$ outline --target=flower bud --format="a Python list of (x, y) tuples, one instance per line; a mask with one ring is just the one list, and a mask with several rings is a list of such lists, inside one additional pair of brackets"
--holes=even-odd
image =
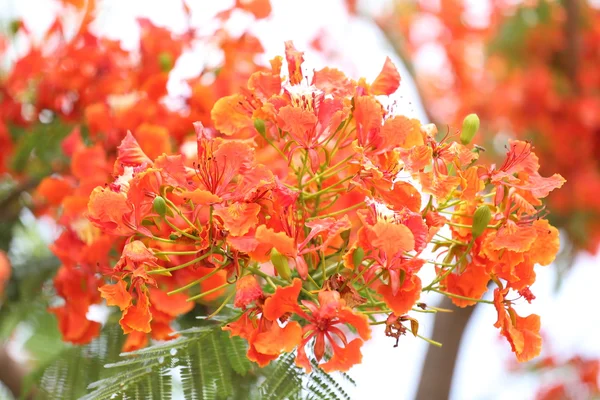
[(352, 256), (352, 261), (355, 267), (356, 267), (360, 266), (364, 258), (364, 251), (362, 247), (359, 247), (355, 249)]
[(273, 265), (279, 276), (286, 280), (291, 280), (291, 272), (287, 256), (282, 254), (274, 248), (273, 248), (271, 252), (271, 261)]
[(480, 125), (479, 117), (475, 114), (469, 114), (464, 118), (463, 123), (462, 130), (460, 136), (460, 140), (463, 145), (466, 145), (470, 143), (478, 130)]
[(168, 52), (163, 52), (159, 54), (158, 59), (161, 71), (164, 72), (169, 72), (173, 67), (173, 60), (171, 56)]
[(162, 196), (158, 196), (154, 198), (152, 206), (153, 206), (153, 211), (157, 213), (159, 216), (164, 217), (167, 212), (167, 206), (165, 201), (163, 197)]
[(255, 119), (254, 120), (254, 126), (257, 131), (262, 135), (265, 135), (266, 130), (265, 128), (265, 124), (264, 120), (257, 118)]
[(490, 208), (486, 205), (481, 205), (483, 206), (478, 207), (473, 216), (472, 233), (473, 239), (475, 239), (482, 235), (486, 228), (492, 217)]

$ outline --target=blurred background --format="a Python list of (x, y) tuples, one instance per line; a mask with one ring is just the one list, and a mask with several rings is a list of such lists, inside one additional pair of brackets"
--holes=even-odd
[[(600, 258), (597, 253), (600, 237), (600, 3), (592, 0), (320, 0), (222, 1), (96, 0), (92, 7), (89, 0), (0, 0), (0, 251), (0, 359), (0, 377), (5, 387), (0, 396), (11, 398), (6, 386), (28, 372), (51, 365), (72, 348), (61, 341), (56, 317), (45, 310), (60, 303), (51, 282), (60, 264), (48, 248), (62, 230), (53, 219), (45, 216), (35, 190), (40, 180), (68, 163), (68, 151), (58, 145), (75, 122), (91, 130), (104, 119), (94, 114), (94, 101), (85, 98), (105, 95), (102, 81), (93, 78), (72, 84), (86, 68), (108, 68), (119, 64), (119, 59), (107, 61), (102, 51), (73, 56), (77, 49), (60, 44), (79, 37), (85, 25), (87, 46), (93, 49), (97, 38), (109, 39), (111, 51), (126, 50), (138, 55), (145, 74), (147, 53), (156, 56), (167, 87), (161, 102), (167, 110), (185, 109), (177, 123), (210, 120), (210, 108), (218, 96), (234, 92), (246, 82), (249, 71), (284, 53), (283, 41), (293, 40), (297, 49), (305, 51), (305, 65), (317, 69), (326, 65), (344, 70), (352, 78), (374, 79), (388, 55), (400, 69), (403, 83), (392, 99), (398, 113), (436, 123), (441, 131), (458, 128), (464, 116), (474, 111), (482, 120), (477, 140), (485, 149), (484, 155), (493, 161), (503, 155), (509, 138), (532, 140), (545, 176), (558, 171), (568, 180), (563, 189), (552, 194), (546, 204), (551, 222), (561, 229), (561, 252), (554, 265), (537, 269), (537, 281), (531, 288), (537, 299), (530, 305), (523, 300), (520, 309), (541, 315), (545, 341), (542, 356), (532, 363), (516, 366), (507, 343), (498, 340), (493, 307), (481, 305), (471, 309), (455, 309), (454, 318), (420, 316), (422, 335), (444, 342), (442, 349), (406, 336), (395, 349), (381, 331), (365, 346), (363, 362), (348, 373), (357, 383), (346, 388), (351, 398), (438, 399), (600, 399), (600, 319), (597, 308), (600, 304)], [(98, 306), (92, 317), (102, 321), (104, 311)], [(429, 305), (441, 301), (433, 295), (424, 299)], [(44, 112), (59, 116), (49, 123)], [(176, 52), (166, 52), (174, 42), (179, 46)], [(59, 78), (47, 72), (65, 71)], [(120, 96), (112, 102), (131, 101)]]

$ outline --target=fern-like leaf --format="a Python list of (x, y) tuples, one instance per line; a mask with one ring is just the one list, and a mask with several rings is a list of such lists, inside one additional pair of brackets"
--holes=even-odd
[(231, 378), (231, 369), (227, 362), (227, 358), (223, 357), (224, 351), (223, 347), (220, 346), (220, 338), (224, 334), (217, 330), (206, 337), (205, 342), (207, 346), (211, 348), (211, 351), (214, 356), (214, 366), (213, 370), (214, 372), (213, 376), (215, 380), (219, 397), (225, 399), (232, 395), (233, 389)]
[(236, 337), (231, 337), (227, 334), (221, 334), (221, 342), (230, 365), (236, 373), (243, 376), (247, 374), (250, 370), (252, 366), (246, 355), (246, 344), (243, 339)]
[(302, 381), (300, 376), (301, 372), (293, 365), (294, 361), (294, 355), (292, 352), (281, 357), (276, 366), (260, 387), (260, 392), (262, 399), (267, 400), (287, 399), (297, 394), (301, 389)]

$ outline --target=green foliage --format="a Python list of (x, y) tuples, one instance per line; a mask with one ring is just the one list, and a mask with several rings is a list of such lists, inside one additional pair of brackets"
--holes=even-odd
[(217, 399), (298, 399), (302, 398), (319, 399), (350, 399), (342, 387), (335, 379), (316, 367), (308, 377), (294, 365), (294, 354), (286, 354), (263, 370), (247, 360), (245, 342), (239, 338), (232, 338), (220, 329), (220, 325), (203, 326), (182, 331), (182, 336), (174, 340), (154, 345), (134, 352), (119, 354), (123, 338), (119, 327), (115, 324), (104, 329), (100, 337), (87, 346), (66, 346), (54, 360), (43, 365), (30, 377), (44, 397), (50, 399), (80, 399), (84, 400), (121, 399), (170, 399), (181, 393), (184, 398), (194, 400)]
[[(310, 394), (309, 399), (321, 399), (344, 400), (350, 400), (349, 396), (340, 384), (330, 375), (326, 373), (320, 368), (315, 360), (310, 360), (313, 367), (313, 371), (308, 378), (308, 382), (307, 389)], [(354, 381), (346, 374), (342, 374), (349, 382), (355, 385)]]
[(550, 6), (547, 0), (542, 0), (534, 7), (527, 6), (519, 7), (513, 16), (507, 19), (500, 29), (494, 40), (490, 43), (489, 52), (493, 53), (497, 52), (501, 53), (514, 63), (517, 64), (526, 58), (523, 53), (527, 51), (526, 41), (528, 33), (533, 26), (548, 24), (550, 21), (551, 13)]
[(14, 155), (12, 159), (11, 169), (17, 172), (27, 172), (29, 176), (44, 176), (50, 174), (58, 161), (67, 161), (66, 157), (63, 153), (61, 147), (61, 143), (71, 130), (72, 127), (63, 123), (58, 119), (49, 114), (47, 123), (37, 123), (27, 128), (15, 127), (17, 126), (10, 127), (10, 134), (16, 142), (16, 146)]
[[(113, 324), (105, 328), (99, 338), (85, 346), (78, 346), (63, 344), (53, 357), (43, 362), (28, 376), (26, 385), (29, 390), (34, 390), (39, 398), (73, 400), (78, 399), (85, 395), (88, 391), (87, 387), (89, 382), (93, 382), (108, 376), (109, 371), (104, 368), (104, 364), (117, 359), (123, 342), (123, 337), (119, 327)], [(38, 340), (43, 344), (43, 339)], [(39, 330), (36, 334), (42, 334)]]
[(302, 381), (300, 370), (294, 366), (294, 355), (290, 353), (281, 357), (279, 361), (268, 375), (267, 379), (262, 383), (259, 389), (261, 398), (267, 400), (285, 399), (292, 398), (300, 392)]

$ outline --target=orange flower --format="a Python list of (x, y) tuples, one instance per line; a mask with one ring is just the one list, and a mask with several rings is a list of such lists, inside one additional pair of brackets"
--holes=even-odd
[[(314, 337), (315, 339), (314, 352), (318, 362), (324, 357), (326, 343), (329, 343), (333, 353), (331, 359), (319, 365), (325, 372), (340, 371), (346, 371), (352, 366), (360, 362), (362, 358), (360, 351), (363, 341), (370, 339), (370, 329), (367, 318), (363, 315), (354, 313), (351, 309), (347, 307), (337, 291), (319, 291), (319, 305), (308, 301), (301, 302), (310, 312), (304, 312), (296, 302), (301, 286), (301, 280), (295, 279), (292, 286), (282, 289), (281, 296), (274, 295), (265, 302), (264, 313), (268, 317), (293, 312), (305, 319), (309, 322), (302, 330), (303, 341), (299, 344), (296, 364), (309, 372), (312, 368), (305, 351), (306, 344)], [(360, 337), (348, 342), (346, 335), (340, 328), (340, 324), (347, 324), (356, 329)]]
[[(249, 345), (247, 355), (250, 360), (256, 362), (261, 366), (265, 366), (271, 361), (279, 357), (282, 352), (291, 352), (302, 339), (302, 329), (296, 321), (288, 321), (284, 328), (279, 325), (278, 320), (282, 319), (294, 303), (297, 307), (297, 299), (301, 286), (301, 281), (296, 279), (292, 286), (278, 288), (273, 295), (266, 300), (263, 308), (262, 299), (261, 295), (255, 299), (255, 306), (246, 310), (238, 320), (222, 328), (229, 331), (232, 336), (239, 336), (247, 340)], [(246, 307), (250, 304), (249, 299), (245, 299)], [(268, 301), (271, 305), (267, 307)]]
[(68, 180), (58, 177), (47, 177), (42, 180), (36, 191), (38, 195), (42, 197), (49, 205), (56, 206), (60, 205), (65, 196), (67, 196), (72, 192), (73, 188), (72, 184)]
[[(442, 281), (442, 285), (445, 287), (445, 291), (458, 295), (475, 299), (480, 299), (487, 290), (490, 279), (489, 273), (486, 270), (485, 266), (470, 263), (459, 273), (451, 273)], [(456, 305), (460, 307), (465, 307), (474, 305), (478, 302), (451, 297), (450, 300)]]
[(128, 204), (126, 196), (121, 193), (116, 192), (110, 189), (106, 189), (101, 187), (97, 187), (90, 196), (88, 206), (88, 217), (90, 221), (107, 233), (115, 235), (129, 236), (135, 232), (134, 227), (129, 226), (126, 222), (126, 216), (131, 214), (133, 208)]
[(151, 331), (150, 322), (153, 319), (149, 309), (150, 304), (148, 296), (145, 291), (138, 288), (136, 288), (137, 296), (137, 300), (135, 304), (129, 306), (125, 311), (119, 321), (124, 333), (128, 334), (134, 331), (147, 333)]
[(416, 275), (415, 275), (405, 277), (404, 282), (399, 284), (395, 293), (393, 287), (389, 285), (380, 284), (377, 288), (377, 292), (382, 295), (384, 300), (388, 306), (395, 314), (400, 315), (404, 314), (411, 310), (420, 297), (421, 289), (421, 279)]
[(260, 285), (254, 276), (250, 275), (245, 276), (240, 278), (236, 281), (236, 292), (234, 300), (234, 306), (240, 308), (245, 308), (256, 301), (264, 298), (264, 294)]
[(494, 304), (498, 313), (498, 319), (494, 326), (500, 328), (502, 334), (509, 342), (513, 351), (516, 355), (518, 361), (523, 362), (528, 361), (539, 355), (541, 351), (542, 339), (539, 332), (540, 328), (540, 317), (534, 314), (524, 317), (520, 317), (512, 308), (509, 302), (505, 305), (505, 296), (509, 288), (502, 290), (498, 287), (494, 292)]
[(101, 325), (97, 322), (91, 321), (86, 318), (89, 306), (98, 302), (99, 298), (97, 290), (98, 282), (94, 275), (85, 274), (82, 269), (69, 268), (62, 266), (58, 271), (54, 281), (57, 292), (65, 301), (64, 305), (52, 308), (48, 310), (57, 316), (60, 330), (64, 340), (77, 344), (83, 344), (88, 343), (99, 334)]

